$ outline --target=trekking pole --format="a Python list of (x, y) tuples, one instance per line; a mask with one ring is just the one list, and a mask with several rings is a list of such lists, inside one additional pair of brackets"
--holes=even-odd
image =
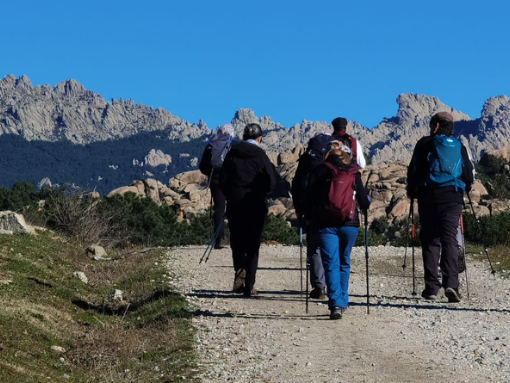
[(213, 249), (220, 232), (223, 227), (224, 223), (224, 218), (226, 217), (223, 217), (223, 218), (211, 239), (210, 240), (203, 255), (200, 260), (199, 264), (203, 263), (201, 262), (207, 263), (208, 260)]
[(413, 288), (412, 295), (415, 296), (417, 295), (416, 291), (415, 270), (415, 235), (414, 214), (414, 199), (411, 200), (410, 214), (412, 230), (412, 237), (411, 241), (412, 251), (412, 270)]
[(300, 237), (300, 287), (301, 297), (303, 294), (303, 269), (303, 230), (301, 222), (300, 225), (299, 231)]
[[(480, 222), (475, 213), (474, 209), (469, 192), (467, 192), (468, 200), (471, 207), (472, 213), (476, 223), (477, 223), (479, 233), (483, 236)], [(495, 276), (496, 272), (493, 267), (492, 263), (489, 256), (488, 248), (487, 248), (484, 243), (484, 251), (485, 253), (491, 269), (491, 273)]]
[(305, 311), (307, 315), (309, 311), (309, 290), (308, 292), (309, 284), (309, 279), (310, 265), (308, 257), (306, 259), (306, 283), (305, 302)]
[(463, 249), (464, 263), (466, 282), (466, 286), (468, 301), (470, 298), (470, 294), (468, 276), (467, 265), (466, 252), (465, 247), (465, 243), (464, 226), (462, 213), (460, 217), (460, 222), (462, 237)]
[(414, 198), (411, 198), (410, 201), (410, 207), (408, 219), (407, 223), (406, 236), (406, 243), (404, 257), (404, 261), (402, 267), (402, 268), (404, 272), (407, 266), (406, 263), (407, 254), (407, 250), (409, 246), (409, 236), (411, 217), (411, 207), (414, 203)]
[(367, 296), (367, 314), (370, 314), (369, 293), (369, 252), (368, 247), (369, 243), (368, 238), (368, 212), (366, 209), (365, 214), (365, 248), (366, 270), (366, 274)]

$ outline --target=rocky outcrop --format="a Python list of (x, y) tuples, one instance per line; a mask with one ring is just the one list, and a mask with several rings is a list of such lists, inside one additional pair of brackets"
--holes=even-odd
[(170, 155), (166, 154), (160, 150), (157, 150), (153, 149), (145, 156), (144, 161), (144, 165), (147, 166), (158, 167), (156, 166), (162, 165), (167, 166), (172, 163), (172, 159)]
[(23, 136), (26, 140), (35, 140), (52, 141), (67, 140), (78, 144), (82, 144), (126, 137), (143, 132), (162, 131), (164, 136), (169, 139), (186, 141), (209, 133), (208, 126), (201, 121), (197, 124), (192, 124), (177, 117), (162, 108), (154, 109), (148, 106), (136, 104), (131, 100), (114, 100), (107, 102), (99, 94), (87, 90), (75, 80), (67, 80), (52, 87), (48, 85), (33, 87), (27, 76), (22, 76), (18, 79), (12, 75), (7, 75), (0, 83), (0, 134), (14, 134)]
[(35, 229), (31, 226), (26, 223), (23, 216), (17, 213), (10, 211), (0, 211), (0, 234), (15, 234), (20, 233), (35, 234)]
[[(165, 185), (157, 181), (149, 179), (133, 182), (130, 186), (112, 191), (109, 195), (131, 191), (142, 197), (152, 198), (156, 203), (171, 205), (176, 212), (179, 220), (188, 219), (197, 214), (203, 213), (210, 207), (211, 195), (207, 183), (207, 178), (198, 171), (191, 171), (176, 175)], [(362, 172), (362, 181), (367, 188), (372, 199), (372, 203), (369, 212), (369, 222), (379, 219), (384, 219), (390, 224), (394, 223), (407, 217), (409, 213), (410, 201), (406, 196), (407, 170), (407, 165), (403, 163), (385, 163), (367, 166)], [(492, 200), (486, 200), (481, 198), (489, 193), (481, 183), (476, 182), (470, 194), (477, 215), (484, 215), (493, 214), (510, 208), (510, 201)], [(269, 201), (269, 213), (283, 218), (288, 221), (297, 220), (293, 205), (291, 196), (281, 192), (272, 195)], [(291, 183), (297, 167), (297, 162), (290, 161), (277, 168), (284, 182)]]

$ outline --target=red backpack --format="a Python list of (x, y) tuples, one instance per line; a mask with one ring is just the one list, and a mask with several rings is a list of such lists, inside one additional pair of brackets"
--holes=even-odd
[(353, 221), (355, 217), (356, 207), (355, 175), (358, 171), (357, 167), (342, 168), (338, 168), (327, 162), (323, 162), (331, 171), (331, 182), (329, 187), (328, 198), (321, 206), (318, 218), (322, 225), (340, 226), (349, 221)]

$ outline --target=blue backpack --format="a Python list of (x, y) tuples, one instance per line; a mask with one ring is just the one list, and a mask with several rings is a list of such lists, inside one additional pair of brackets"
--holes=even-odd
[(433, 139), (433, 149), (428, 155), (429, 171), (424, 181), (424, 185), (428, 188), (440, 188), (448, 186), (455, 186), (455, 190), (460, 189), (465, 192), (465, 184), (461, 179), (463, 163), (461, 152), (461, 145), (460, 141), (453, 137), (441, 135), (436, 135)]

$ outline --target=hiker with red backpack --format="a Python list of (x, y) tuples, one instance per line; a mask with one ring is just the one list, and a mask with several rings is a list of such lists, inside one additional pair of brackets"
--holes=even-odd
[[(452, 136), (454, 125), (453, 116), (447, 112), (440, 112), (431, 117), (430, 124), (430, 135), (420, 139), (416, 145), (408, 168), (407, 179), (407, 196), (412, 199), (417, 198), (418, 202), (419, 217), (421, 226), (420, 237), (424, 267), (425, 288), (421, 295), (426, 300), (435, 300), (442, 286), (445, 291), (445, 295), (449, 302), (455, 303), (461, 300), (459, 290), (458, 247), (457, 230), (464, 205), (464, 192), (469, 192), (474, 180), (473, 165), (466, 147), (458, 140)], [(438, 276), (438, 268), (440, 264), (442, 277), (440, 282)]]
[(371, 204), (361, 180), (361, 176), (358, 167), (353, 163), (353, 155), (351, 149), (345, 143), (335, 140), (330, 143), (330, 149), (327, 153), (323, 163), (314, 169), (310, 175), (307, 191), (307, 200), (306, 215), (315, 230), (325, 275), (330, 315), (330, 319), (341, 319), (348, 306), (348, 292), (350, 273), (350, 255), (357, 236), (360, 223), (358, 207), (366, 212)]
[(211, 137), (208, 144), (204, 150), (199, 166), (200, 172), (208, 177), (211, 194), (211, 200), (213, 212), (214, 232), (216, 235), (216, 240), (213, 245), (215, 249), (221, 249), (223, 238), (223, 222), (225, 213), (226, 199), (219, 182), (219, 176), (220, 170), (226, 155), (230, 149), (232, 145), (236, 143), (234, 139), (234, 128), (230, 123), (219, 126)]
[(307, 234), (306, 241), (307, 264), (309, 264), (310, 283), (312, 288), (308, 298), (315, 299), (324, 299), (326, 296), (325, 288), (326, 284), (320, 252), (316, 236), (313, 227), (304, 218), (307, 203), (306, 198), (306, 192), (310, 173), (318, 166), (322, 163), (332, 141), (336, 139), (346, 145), (351, 151), (351, 160), (353, 165), (363, 169), (366, 164), (362, 148), (358, 140), (346, 133), (348, 120), (342, 117), (337, 117), (332, 122), (333, 131), (332, 134), (320, 132), (310, 139), (304, 154), (300, 158), (292, 184), (292, 195), (294, 207), (298, 218), (300, 229), (304, 228)]

